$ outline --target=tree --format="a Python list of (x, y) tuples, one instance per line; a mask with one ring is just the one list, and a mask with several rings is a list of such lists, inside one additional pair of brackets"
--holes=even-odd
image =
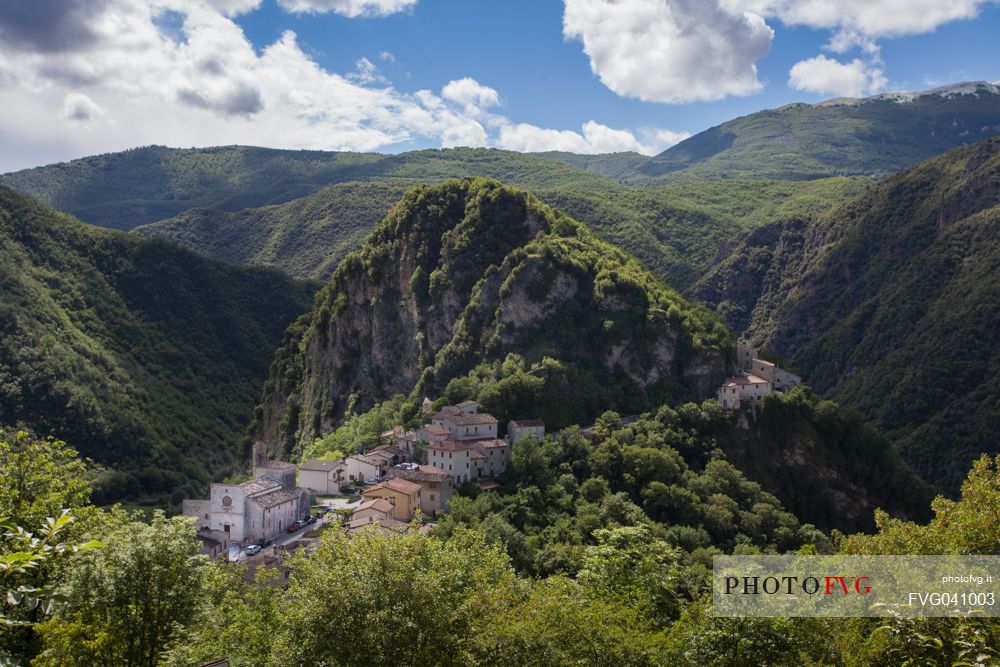
[[(86, 469), (76, 451), (60, 440), (35, 438), (25, 431), (13, 431), (0, 428), (0, 515), (30, 531), (43, 527), (46, 517), (59, 517), (63, 509), (77, 509), (87, 505), (91, 489), (86, 479)], [(63, 531), (69, 528), (69, 523), (60, 526)]]
[(593, 533), (599, 544), (585, 548), (578, 579), (587, 591), (605, 600), (616, 601), (635, 608), (646, 618), (661, 626), (667, 625), (678, 613), (680, 604), (678, 591), (680, 574), (680, 550), (664, 541), (655, 539), (645, 525), (598, 530)]
[(510, 603), (517, 580), (501, 545), (488, 545), (481, 534), (460, 530), (446, 542), (416, 534), (386, 535), (373, 528), (349, 537), (341, 533), (327, 533), (316, 552), (293, 559), (294, 573), (284, 599), (271, 662), (274, 666), (351, 665), (449, 665), (482, 616)]
[(82, 555), (71, 564), (59, 590), (66, 600), (65, 606), (39, 628), (45, 650), (33, 663), (42, 667), (95, 664), (134, 667), (154, 667), (164, 649), (179, 630), (190, 621), (197, 608), (205, 559), (200, 554), (193, 524), (184, 517), (168, 518), (158, 510), (149, 523), (119, 512), (106, 517), (105, 548)]
[(69, 510), (64, 510), (56, 517), (46, 517), (44, 529), (37, 535), (28, 531), (11, 519), (0, 517), (0, 532), (3, 538), (3, 546), (0, 551), (0, 637), (4, 640), (0, 649), (0, 659), (27, 659), (31, 636), (17, 630), (33, 625), (40, 615), (51, 611), (54, 600), (53, 592), (47, 584), (49, 566), (63, 555), (103, 546), (96, 541), (72, 545), (60, 541), (73, 520)]

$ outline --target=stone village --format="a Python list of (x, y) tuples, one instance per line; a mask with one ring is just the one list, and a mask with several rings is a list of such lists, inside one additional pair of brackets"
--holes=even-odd
[[(360, 501), (350, 504), (342, 527), (349, 532), (371, 528), (388, 532), (429, 531), (435, 524), (422, 522), (447, 511), (448, 503), (458, 486), (472, 482), (485, 491), (498, 487), (495, 478), (507, 470), (513, 444), (526, 435), (542, 440), (547, 430), (539, 418), (508, 421), (505, 438), (498, 437), (498, 420), (472, 400), (445, 407), (432, 414), (431, 400), (425, 399), (421, 410), (429, 422), (413, 431), (398, 426), (381, 434), (379, 445), (367, 452), (353, 454), (337, 460), (307, 460), (297, 466), (288, 462), (268, 460), (262, 442), (253, 446), (252, 479), (239, 484), (212, 483), (209, 499), (183, 500), (183, 513), (196, 519), (204, 554), (226, 559), (231, 545), (252, 546), (247, 553), (260, 552), (259, 547), (285, 538), (291, 544), (309, 542), (285, 537), (308, 524), (312, 498), (359, 494)], [(756, 348), (737, 344), (737, 372), (717, 387), (716, 398), (725, 410), (759, 409), (765, 396), (800, 385), (801, 378), (759, 357)]]

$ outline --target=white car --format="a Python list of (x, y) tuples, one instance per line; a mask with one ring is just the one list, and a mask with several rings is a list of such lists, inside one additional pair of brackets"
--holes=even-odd
[(261, 551), (261, 546), (254, 544), (252, 544), (245, 549), (246, 554), (249, 556), (253, 556)]

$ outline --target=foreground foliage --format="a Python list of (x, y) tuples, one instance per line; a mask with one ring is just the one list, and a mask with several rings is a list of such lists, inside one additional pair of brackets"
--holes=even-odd
[[(365, 531), (349, 537), (337, 530), (326, 530), (316, 551), (293, 554), (282, 565), (291, 570), (287, 585), (275, 585), (274, 572), (263, 568), (249, 580), (242, 565), (210, 562), (200, 555), (191, 520), (80, 508), (89, 518), (76, 528), (103, 546), (65, 555), (52, 570), (48, 584), (62, 594), (59, 603), (38, 607), (38, 641), (22, 643), (13, 663), (38, 666), (185, 667), (225, 658), (235, 667), (390, 665), (522, 666), (527, 665), (733, 666), (782, 665), (994, 665), (1000, 648), (1000, 625), (995, 620), (787, 619), (728, 619), (711, 617), (708, 594), (710, 556), (716, 548), (691, 550), (677, 544), (624, 498), (608, 505), (608, 482), (593, 480), (579, 486), (582, 498), (603, 499), (611, 513), (604, 527), (594, 526), (570, 573), (527, 575), (486, 521), (476, 530), (453, 524), (447, 537)], [(1000, 460), (981, 459), (972, 471), (959, 501), (935, 501), (936, 517), (928, 525), (880, 519), (880, 533), (837, 538), (840, 549), (850, 553), (877, 553), (905, 548), (960, 552), (994, 550), (1000, 545)], [(758, 494), (753, 512), (782, 510), (752, 485), (727, 472), (727, 494)], [(41, 455), (38, 469), (25, 464), (18, 470), (36, 480), (60, 475)], [(597, 429), (617, 440), (625, 435), (615, 414), (601, 418)], [(539, 444), (526, 439), (517, 444), (519, 469), (537, 454)], [(60, 502), (36, 485), (25, 501)], [(746, 541), (731, 543), (725, 550), (751, 554), (758, 548)], [(808, 534), (811, 545), (830, 547), (818, 532), (808, 529), (788, 545)], [(561, 474), (557, 484), (570, 488), (569, 475)], [(53, 443), (34, 441), (41, 454)], [(795, 527), (791, 515), (779, 521)]]

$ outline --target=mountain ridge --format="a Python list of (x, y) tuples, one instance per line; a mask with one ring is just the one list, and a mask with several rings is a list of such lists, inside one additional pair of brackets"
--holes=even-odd
[(982, 452), (996, 452), (995, 433), (1000, 421), (988, 388), (1000, 364), (994, 331), (1000, 326), (1000, 293), (1000, 138), (995, 138), (930, 159), (881, 183), (855, 199), (816, 218), (773, 223), (749, 234), (687, 294), (714, 306), (738, 334), (770, 349), (803, 374), (810, 386), (856, 408), (898, 442), (911, 465), (929, 480), (953, 492), (972, 459)]

